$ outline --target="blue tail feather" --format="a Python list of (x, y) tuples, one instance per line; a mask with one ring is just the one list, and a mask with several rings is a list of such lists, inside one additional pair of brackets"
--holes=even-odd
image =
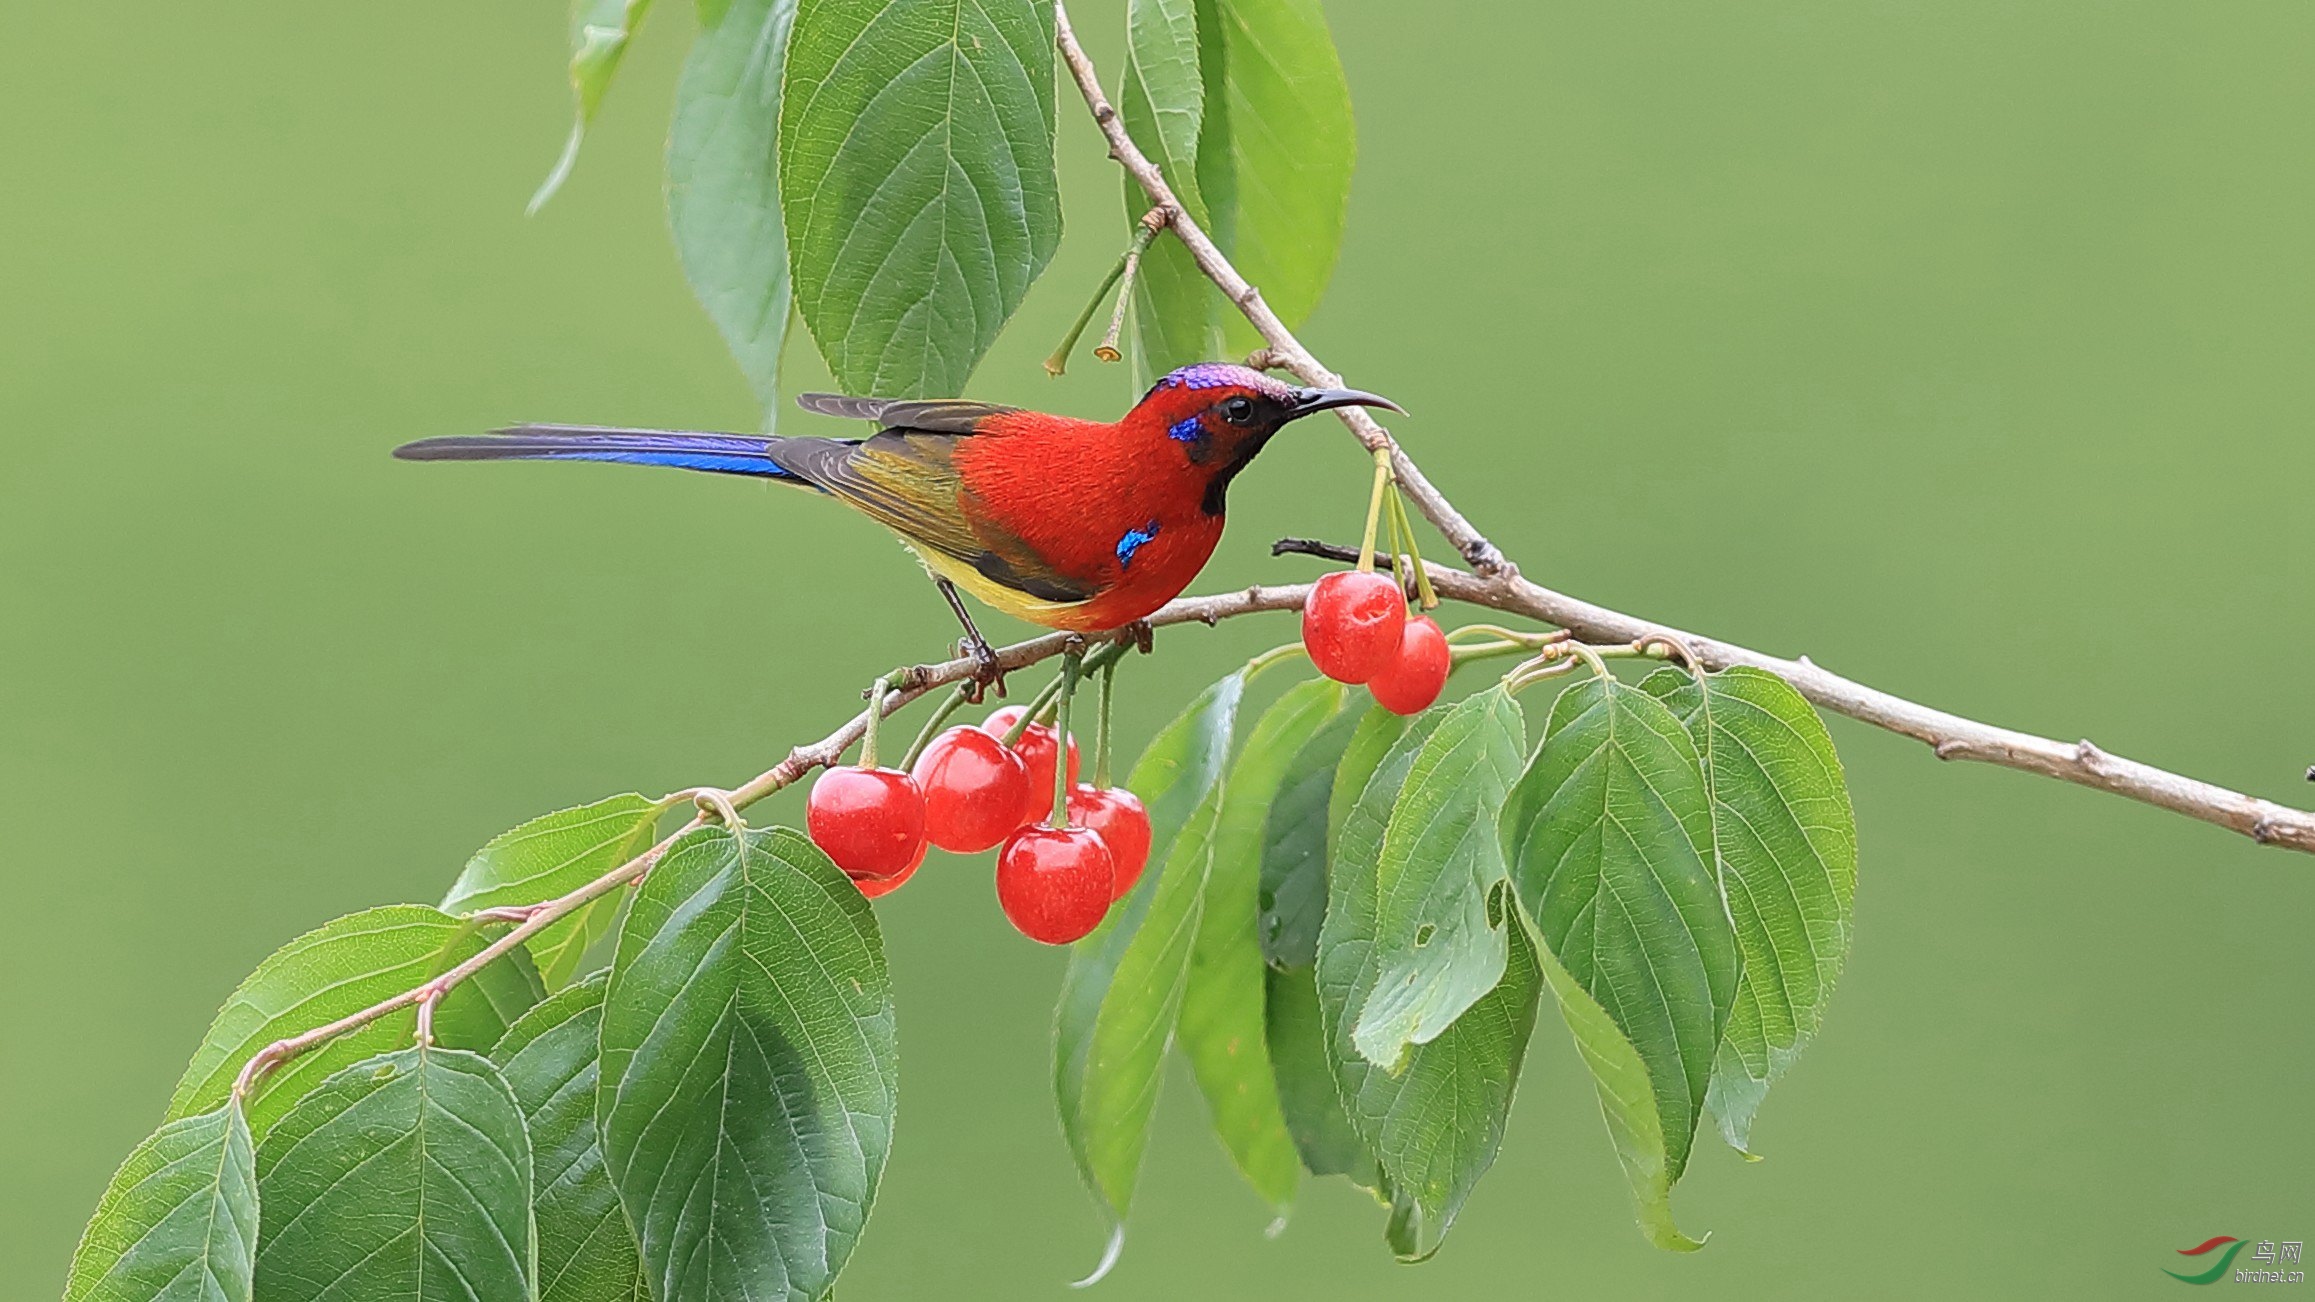
[(394, 449), (398, 459), (475, 461), (521, 459), (664, 466), (705, 472), (800, 481), (799, 477), (773, 459), (767, 438), (737, 435), (588, 427), (535, 425), (512, 428), (481, 436), (456, 436), (422, 440)]

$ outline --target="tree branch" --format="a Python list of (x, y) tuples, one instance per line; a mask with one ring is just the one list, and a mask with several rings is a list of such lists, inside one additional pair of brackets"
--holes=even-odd
[[(538, 904), (490, 908), (471, 915), (480, 920), (517, 923), (511, 930), (465, 961), (426, 982), (328, 1024), (267, 1045), (246, 1062), (233, 1087), (234, 1097), (245, 1098), (271, 1071), (334, 1038), (410, 1006), (430, 1009), (454, 988), (558, 920), (597, 899), (639, 881), (678, 838), (704, 825), (737, 821), (737, 812), (802, 779), (815, 768), (834, 765), (865, 735), (869, 714), (865, 709), (819, 741), (794, 747), (781, 761), (735, 789), (691, 788), (669, 796), (667, 803), (690, 799), (700, 810), (691, 820), (634, 858), (566, 894)], [(1256, 612), (1300, 609), (1311, 584), (1247, 588), (1237, 592), (1176, 600), (1149, 618), (1152, 627), (1197, 622), (1211, 626), (1223, 619)], [(974, 678), (980, 664), (968, 656), (930, 665), (913, 665), (890, 676), (893, 688), (882, 701), (886, 718), (933, 689)], [(1009, 673), (1061, 654), (1078, 637), (1056, 632), (998, 649), (997, 664)]]
[[(1439, 492), (1365, 408), (1349, 407), (1336, 412), (1365, 447), (1391, 447), (1394, 470), (1409, 499), (1462, 554), (1474, 572), (1440, 584), (1442, 594), (1565, 627), (1586, 642), (1615, 643), (1666, 635), (1681, 638), (1708, 669), (1743, 664), (1777, 673), (1819, 707), (1922, 741), (1942, 759), (1970, 759), (2050, 776), (2124, 796), (2231, 829), (2262, 843), (2315, 853), (2315, 815), (2109, 754), (2086, 740), (2070, 744), (1971, 720), (1867, 687), (1801, 659), (1790, 661), (1645, 621), (1531, 583)], [(1174, 210), (1171, 228), (1201, 270), (1239, 309), (1266, 341), (1266, 361), (1285, 368), (1308, 384), (1337, 388), (1344, 383), (1301, 343), (1181, 205), (1160, 171), (1134, 143), (1102, 91), (1092, 62), (1075, 36), (1064, 4), (1056, 0), (1057, 47), (1115, 159), (1154, 204)]]

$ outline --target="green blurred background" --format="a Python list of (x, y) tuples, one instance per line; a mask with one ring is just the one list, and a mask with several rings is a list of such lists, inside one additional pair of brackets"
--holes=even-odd
[[(870, 671), (930, 653), (952, 630), (917, 568), (872, 525), (773, 486), (607, 468), (403, 466), (392, 444), (521, 418), (748, 427), (745, 388), (680, 280), (662, 224), (659, 151), (690, 6), (654, 12), (572, 183), (538, 220), (520, 214), (566, 129), (555, 5), (15, 5), (0, 77), (0, 819), (14, 829), (0, 883), (0, 1294), (54, 1296), (78, 1228), (231, 985), (279, 942), (365, 904), (436, 899), (474, 845), (531, 814), (616, 791), (740, 780), (850, 711)], [(1589, 598), (1828, 666), (1954, 710), (2100, 745), (2283, 800), (2315, 799), (2309, 486), (2315, 483), (2315, 7), (2274, 3), (1333, 4), (1362, 128), (1348, 250), (1308, 338), (1337, 367), (1416, 412), (1398, 427), (1429, 472), (1538, 579)], [(1168, 1087), (1113, 1298), (2118, 1296), (2176, 1289), (2157, 1269), (2204, 1238), (2315, 1235), (2313, 863), (2174, 816), (2016, 773), (1935, 763), (1920, 746), (1838, 721), (1865, 847), (1857, 948), (1823, 1037), (1763, 1111), (1758, 1166), (1704, 1145), (1675, 1204), (1706, 1250), (1676, 1258), (1641, 1242), (1581, 1067), (1547, 1011), (1502, 1159), (1434, 1263), (1394, 1266), (1371, 1205), (1339, 1184), (1312, 1189), (1279, 1239), (1211, 1141), (1185, 1075)], [(940, 860), (883, 907), (906, 1042), (900, 1145), (845, 1297), (1058, 1298), (1100, 1243), (1051, 1116), (1046, 1042), (1061, 956), (1018, 940), (993, 908), (986, 864)], [(1036, 368), (1119, 244), (1118, 181), (1066, 98), (1061, 136), (1070, 236), (976, 384), (977, 396), (1108, 415), (1130, 397), (1117, 367)], [(1339, 431), (1313, 425), (1245, 476), (1209, 587), (1311, 574), (1263, 546), (1280, 533), (1355, 533), (1366, 465)], [(1195, 686), (1293, 627), (1281, 618), (1171, 633), (1127, 677), (1122, 726), (1135, 747)], [(1113, 72), (1121, 5), (1084, 0), (1076, 16)]]

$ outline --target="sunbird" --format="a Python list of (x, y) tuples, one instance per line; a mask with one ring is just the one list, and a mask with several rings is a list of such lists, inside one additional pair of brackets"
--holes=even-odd
[(1120, 629), (1148, 616), (1186, 589), (1210, 558), (1223, 532), (1227, 489), (1284, 424), (1317, 412), (1353, 405), (1402, 410), (1385, 398), (1354, 389), (1292, 387), (1241, 365), (1200, 362), (1163, 376), (1120, 421), (1099, 422), (968, 400), (898, 400), (805, 393), (796, 400), (808, 412), (877, 422), (880, 430), (868, 438), (795, 437), (556, 425), (520, 425), (484, 435), (425, 439), (395, 449), (398, 459), (587, 461), (662, 466), (783, 481), (830, 495), (891, 529), (922, 561), (961, 623), (985, 679), (995, 678), (995, 657), (958, 595), (960, 588), (999, 611), (1051, 628), (1089, 634)]

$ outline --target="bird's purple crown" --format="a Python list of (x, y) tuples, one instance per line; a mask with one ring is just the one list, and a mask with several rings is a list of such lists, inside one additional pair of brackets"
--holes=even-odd
[(1240, 387), (1263, 391), (1283, 391), (1284, 386), (1259, 372), (1238, 364), (1219, 362), (1202, 362), (1179, 368), (1158, 380), (1151, 392), (1176, 388), (1199, 390), (1229, 387)]

